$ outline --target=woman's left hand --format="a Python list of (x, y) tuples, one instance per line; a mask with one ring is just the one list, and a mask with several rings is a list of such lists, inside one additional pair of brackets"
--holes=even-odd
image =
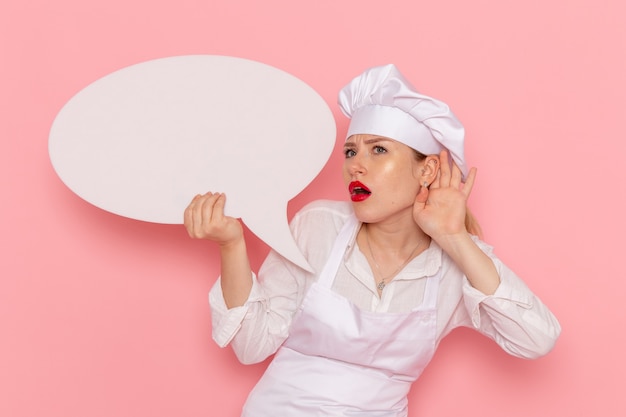
[(465, 182), (462, 181), (462, 172), (455, 163), (450, 166), (447, 150), (443, 150), (440, 154), (440, 168), (436, 178), (429, 187), (422, 186), (416, 198), (413, 208), (413, 216), (416, 222), (423, 231), (437, 241), (447, 238), (466, 233), (465, 221), (467, 201), (472, 189), (476, 174), (476, 168), (471, 168)]

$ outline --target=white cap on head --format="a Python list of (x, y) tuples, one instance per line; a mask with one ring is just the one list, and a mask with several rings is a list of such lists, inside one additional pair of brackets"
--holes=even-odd
[(440, 101), (418, 93), (393, 64), (370, 68), (355, 78), (340, 91), (338, 102), (343, 113), (351, 119), (347, 137), (356, 134), (372, 134), (387, 137), (398, 141), (426, 155), (439, 153), (446, 148), (464, 176), (468, 173), (464, 155), (464, 128), (446, 104)]

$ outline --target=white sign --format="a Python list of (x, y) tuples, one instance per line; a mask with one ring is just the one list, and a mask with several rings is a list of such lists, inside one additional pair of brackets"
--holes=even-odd
[(307, 186), (323, 168), (334, 146), (336, 135), (335, 120), (326, 103), (312, 88), (288, 73), (258, 62), (226, 56), (190, 55), (148, 61), (116, 71), (89, 85), (69, 100), (54, 120), (49, 137), (49, 153), (54, 168), (63, 182), (80, 197), (100, 208), (119, 215), (148, 222), (182, 224), (184, 209), (195, 195), (210, 191), (227, 193), (226, 214), (241, 219), (251, 231), (276, 251), (304, 269), (311, 269), (295, 244), (287, 223), (287, 202)]

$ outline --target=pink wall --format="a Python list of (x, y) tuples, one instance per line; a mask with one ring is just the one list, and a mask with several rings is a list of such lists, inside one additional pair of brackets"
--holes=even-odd
[[(357, 0), (301, 2), (288, 0), (230, 1), (64, 0), (5, 1), (0, 8), (0, 169), (2, 251), (0, 257), (0, 415), (13, 417), (50, 416), (234, 416), (266, 364), (246, 367), (237, 363), (231, 351), (218, 349), (211, 341), (207, 293), (218, 271), (217, 252), (210, 245), (188, 239), (182, 227), (147, 224), (115, 216), (81, 201), (60, 182), (47, 157), (47, 136), (54, 117), (66, 101), (87, 84), (121, 67), (155, 58), (196, 53), (232, 55), (260, 61), (290, 72), (316, 89), (332, 107), (342, 136), (347, 124), (335, 104), (337, 89), (366, 67), (393, 62), (423, 91), (448, 102), (467, 127), (469, 161), (480, 169), (471, 204), (499, 256), (512, 266), (556, 313), (565, 329), (556, 349), (548, 356), (532, 363), (505, 355), (492, 343), (464, 329), (445, 339), (435, 360), (413, 390), (411, 416), (613, 416), (626, 414), (623, 386), (625, 338), (624, 277), (618, 270), (626, 231), (622, 160), (625, 153), (626, 40), (625, 9), (620, 0), (486, 1), (369, 1)], [(341, 158), (337, 151), (319, 177), (290, 204), (290, 214), (314, 198), (344, 198), (339, 173)], [(268, 249), (250, 235), (253, 264), (257, 268)]]

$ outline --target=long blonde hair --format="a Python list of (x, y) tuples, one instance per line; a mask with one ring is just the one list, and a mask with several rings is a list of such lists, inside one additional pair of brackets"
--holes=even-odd
[(483, 238), (482, 228), (473, 214), (469, 209), (469, 207), (466, 207), (465, 224), (466, 228), (469, 233), (478, 237), (481, 239)]

